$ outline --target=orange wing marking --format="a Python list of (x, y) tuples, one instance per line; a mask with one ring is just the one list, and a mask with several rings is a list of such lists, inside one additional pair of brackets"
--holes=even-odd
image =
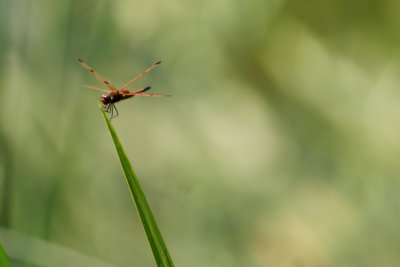
[(80, 59), (78, 59), (78, 62), (84, 67), (91, 73), (100, 81), (104, 84), (112, 91), (117, 91), (115, 87), (110, 82), (95, 71), (82, 60)]
[(144, 72), (137, 76), (122, 87), (117, 91), (121, 91), (120, 92), (130, 84), (135, 81), (139, 78), (141, 77), (148, 72), (157, 66), (162, 62), (160, 61), (156, 63), (144, 71)]

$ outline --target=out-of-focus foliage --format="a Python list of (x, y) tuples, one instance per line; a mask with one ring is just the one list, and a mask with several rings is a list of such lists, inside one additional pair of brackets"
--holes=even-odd
[[(171, 98), (136, 98), (118, 104), (119, 116), (113, 123), (132, 160), (176, 266), (400, 266), (399, 206), (400, 106), (399, 52), (400, 1), (301, 1), (297, 0), (205, 1), (154, 1), (0, 0), (0, 90), (2, 102), (0, 116), (0, 226), (115, 266), (153, 266), (154, 262), (139, 220), (134, 210), (116, 155), (97, 108), (99, 93), (80, 84), (102, 85), (75, 61), (80, 57), (119, 87), (159, 59), (164, 63), (138, 81), (130, 89), (151, 85), (155, 92), (171, 94)], [(14, 266), (30, 266), (29, 258), (46, 257), (37, 253), (36, 242), (10, 254)], [(3, 240), (6, 251), (11, 241)]]
[(11, 266), (7, 255), (4, 250), (1, 243), (0, 244), (0, 262), (1, 266), (7, 267)]

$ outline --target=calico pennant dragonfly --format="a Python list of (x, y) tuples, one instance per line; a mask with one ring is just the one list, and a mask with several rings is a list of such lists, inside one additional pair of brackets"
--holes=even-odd
[[(115, 106), (115, 103), (125, 99), (131, 98), (137, 95), (142, 96), (168, 96), (170, 95), (158, 94), (152, 94), (144, 93), (152, 87), (146, 87), (136, 91), (132, 92), (125, 89), (126, 87), (160, 64), (161, 62), (156, 63), (147, 69), (142, 73), (117, 90), (115, 86), (113, 85), (106, 79), (99, 74), (82, 60), (78, 58), (78, 62), (91, 73), (101, 82), (109, 89), (97, 88), (99, 87), (89, 86), (85, 85), (86, 87), (106, 92), (109, 94), (103, 94), (100, 99), (104, 106), (104, 111), (111, 114), (110, 120), (118, 116), (118, 111)], [(114, 117), (114, 109), (116, 113)]]

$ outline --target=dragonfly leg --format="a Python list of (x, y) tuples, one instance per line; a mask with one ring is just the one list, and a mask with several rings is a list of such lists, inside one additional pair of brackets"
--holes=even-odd
[(114, 111), (113, 105), (110, 105), (111, 110), (111, 114), (110, 121), (111, 121), (113, 117)]
[(104, 105), (104, 111), (107, 113), (111, 113), (112, 109), (112, 106), (114, 105), (110, 104), (106, 104), (108, 105)]
[[(112, 108), (111, 112), (111, 116), (110, 120), (113, 118), (117, 117), (119, 115), (118, 112), (118, 111), (115, 105), (112, 105), (111, 110)], [(116, 112), (116, 113), (115, 117), (114, 115), (114, 108)]]
[[(104, 105), (103, 108), (106, 113), (110, 113), (111, 114), (110, 119), (111, 120), (113, 118), (117, 117), (119, 115), (118, 112), (118, 111), (115, 105), (113, 104), (106, 104), (108, 105)], [(115, 117), (114, 115), (114, 109), (116, 113)]]
[(119, 114), (117, 109), (115, 105), (114, 107), (116, 112), (117, 113), (115, 117), (117, 117)]

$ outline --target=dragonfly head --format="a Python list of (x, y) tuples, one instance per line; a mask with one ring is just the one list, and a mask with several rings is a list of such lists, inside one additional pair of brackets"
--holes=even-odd
[(102, 95), (101, 98), (101, 102), (105, 105), (109, 103), (110, 103), (111, 99), (110, 95)]

